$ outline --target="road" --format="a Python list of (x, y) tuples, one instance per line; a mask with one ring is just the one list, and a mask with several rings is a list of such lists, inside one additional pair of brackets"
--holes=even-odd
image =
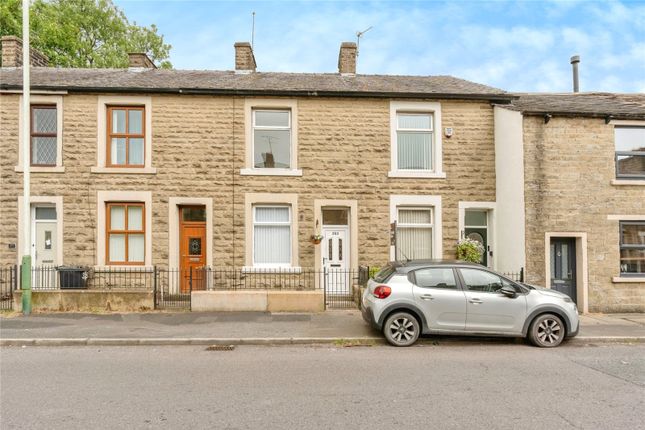
[(362, 347), (322, 346), (273, 347), (238, 347), (232, 351), (208, 351), (203, 347), (6, 347), (0, 353), (1, 429), (61, 429), (156, 428), (179, 429), (203, 428), (218, 429), (410, 429), (414, 428), (461, 429), (645, 429), (645, 345), (564, 346), (553, 350), (539, 349), (511, 341), (451, 342), (400, 349), (383, 346)]

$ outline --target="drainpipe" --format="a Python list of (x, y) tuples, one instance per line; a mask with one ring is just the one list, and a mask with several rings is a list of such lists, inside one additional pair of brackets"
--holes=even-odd
[(573, 76), (573, 90), (574, 94), (579, 92), (579, 80), (578, 65), (580, 62), (580, 57), (579, 55), (575, 55), (571, 57), (570, 61), (572, 66)]

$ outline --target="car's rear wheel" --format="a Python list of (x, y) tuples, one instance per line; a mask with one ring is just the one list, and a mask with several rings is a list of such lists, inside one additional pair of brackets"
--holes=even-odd
[(399, 347), (405, 347), (414, 344), (420, 335), (420, 325), (416, 318), (411, 314), (407, 312), (395, 312), (386, 319), (383, 330), (384, 336), (391, 345)]
[(544, 314), (537, 317), (532, 323), (529, 332), (529, 339), (533, 345), (540, 347), (555, 347), (561, 344), (565, 337), (565, 327), (560, 317), (553, 314)]

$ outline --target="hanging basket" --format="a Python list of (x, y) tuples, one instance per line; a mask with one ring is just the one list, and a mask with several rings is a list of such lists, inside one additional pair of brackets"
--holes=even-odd
[(316, 245), (320, 244), (322, 240), (322, 236), (318, 235), (313, 235), (311, 236), (310, 237), (310, 242), (315, 245)]

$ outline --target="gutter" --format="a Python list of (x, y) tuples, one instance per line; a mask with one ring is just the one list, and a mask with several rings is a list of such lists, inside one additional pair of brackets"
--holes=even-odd
[[(412, 93), (388, 92), (330, 91), (290, 90), (207, 89), (177, 88), (103, 87), (64, 87), (68, 93), (128, 93), (163, 94), (210, 95), (246, 96), (258, 96), (321, 97), (344, 97), (367, 98), (396, 98), (435, 99), (439, 98), (457, 100), (476, 100), (489, 101), (507, 105), (520, 96), (497, 94), (466, 94), (444, 93)], [(32, 90), (47, 91), (61, 91), (61, 87), (49, 86), (33, 86)], [(0, 85), (0, 91), (19, 91), (23, 88), (18, 85)]]
[(524, 111), (520, 109), (519, 111), (525, 116), (543, 116), (547, 115), (565, 117), (573, 118), (575, 117), (598, 118), (605, 119), (605, 121), (614, 120), (645, 120), (645, 114), (640, 114), (636, 113), (632, 114), (628, 113), (610, 113), (588, 112), (554, 111)]

